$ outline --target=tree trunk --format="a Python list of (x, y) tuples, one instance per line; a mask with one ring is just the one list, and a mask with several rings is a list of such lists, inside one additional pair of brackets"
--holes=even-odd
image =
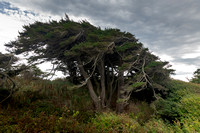
[(80, 61), (78, 62), (79, 66), (78, 64), (81, 73), (84, 78), (85, 79), (87, 83), (87, 87), (88, 87), (91, 98), (93, 100), (95, 107), (98, 111), (101, 110), (101, 102), (99, 98), (97, 96), (93, 88), (92, 82), (91, 81), (88, 75), (84, 69), (84, 67), (83, 67), (81, 62)]
[(117, 86), (115, 85), (117, 85), (117, 81), (115, 81), (114, 70), (112, 66), (111, 71), (112, 76), (110, 75), (110, 71), (108, 67), (107, 70), (107, 88), (109, 91), (108, 95), (108, 99), (106, 103), (106, 105), (109, 109), (110, 108), (113, 95), (115, 91)]
[(122, 113), (124, 109), (124, 108), (126, 105), (125, 101), (124, 101), (126, 98), (126, 92), (124, 86), (124, 72), (122, 71), (120, 71), (118, 77), (118, 96), (116, 108), (117, 113)]
[(101, 104), (104, 109), (105, 105), (105, 94), (106, 96), (105, 87), (105, 71), (104, 60), (103, 58), (100, 62), (100, 66), (98, 68), (100, 73), (101, 79), (101, 93), (100, 94)]
[(101, 100), (99, 99), (94, 91), (92, 83), (90, 79), (88, 79), (87, 86), (89, 90), (90, 95), (95, 105), (95, 107), (98, 111), (101, 110)]

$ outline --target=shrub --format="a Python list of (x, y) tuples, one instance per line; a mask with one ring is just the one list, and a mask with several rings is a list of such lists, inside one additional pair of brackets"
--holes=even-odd
[[(183, 109), (183, 105), (186, 104), (188, 105), (189, 103), (193, 104), (193, 100), (191, 99), (187, 99), (189, 95), (193, 94), (200, 90), (200, 86), (192, 83), (187, 83), (182, 81), (172, 80), (167, 84), (166, 85), (169, 90), (168, 97), (167, 95), (166, 99), (159, 99), (159, 100), (155, 102), (157, 113), (159, 115), (163, 118), (168, 120), (173, 121), (177, 119), (180, 119), (180, 117), (185, 115), (184, 112), (184, 111), (188, 112), (187, 111), (184, 106), (184, 108)], [(189, 102), (186, 101), (189, 100)], [(188, 109), (192, 106), (189, 107)], [(195, 107), (197, 108), (196, 105)]]
[(152, 117), (153, 117), (154, 111), (154, 110), (150, 105), (145, 102), (135, 101), (136, 102), (131, 101), (128, 107), (126, 112), (128, 113), (131, 118), (136, 120), (141, 124), (142, 124), (147, 121)]
[(174, 124), (173, 128), (174, 132), (180, 132), (191, 133), (195, 133), (200, 132), (200, 117), (184, 117), (179, 120), (181, 121), (175, 121)]
[(167, 84), (172, 87), (169, 89), (171, 90), (168, 96), (165, 100), (163, 99), (157, 101), (156, 106), (157, 112), (161, 117), (165, 119), (166, 118), (171, 121), (171, 130), (172, 128), (174, 132), (200, 132), (200, 99), (199, 94), (200, 86), (196, 84), (183, 82), (181, 81), (172, 81), (171, 84)]
[(103, 113), (99, 115), (94, 119), (92, 121), (93, 126), (97, 129), (98, 132), (134, 132), (139, 126), (138, 122), (133, 119), (131, 119), (128, 115), (122, 114), (117, 114), (113, 113), (109, 112), (111, 113)]
[(180, 102), (181, 106), (180, 109), (181, 107), (179, 114), (184, 117), (184, 116), (193, 117), (199, 117), (200, 119), (199, 115), (200, 117), (200, 97), (196, 95), (192, 94), (190, 95), (188, 95), (182, 98)]
[(171, 128), (169, 124), (167, 124), (161, 119), (151, 119), (150, 121), (146, 122), (144, 126), (140, 128), (138, 132), (141, 133), (174, 133), (173, 129)]
[(174, 128), (176, 131), (181, 129), (185, 132), (200, 132), (200, 97), (197, 95), (193, 94), (189, 94), (181, 99), (180, 104), (181, 105), (180, 108), (179, 113), (181, 116), (180, 121), (175, 121), (175, 126)]

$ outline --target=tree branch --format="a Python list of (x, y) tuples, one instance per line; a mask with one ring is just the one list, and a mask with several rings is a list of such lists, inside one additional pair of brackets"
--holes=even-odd
[[(14, 89), (16, 85), (14, 81), (6, 74), (2, 72), (0, 72), (0, 76), (1, 75), (5, 76), (3, 77), (6, 78), (12, 83), (12, 87), (10, 89), (10, 93), (6, 98), (1, 101), (0, 100), (0, 105), (2, 103), (12, 96)], [(6, 80), (6, 79), (5, 78), (5, 80)]]

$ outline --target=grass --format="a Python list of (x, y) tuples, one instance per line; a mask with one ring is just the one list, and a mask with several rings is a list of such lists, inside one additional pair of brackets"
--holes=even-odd
[(114, 133), (118, 132), (154, 133), (181, 133), (200, 132), (200, 93), (200, 85), (174, 80), (172, 80), (164, 86), (169, 89), (169, 91), (165, 99), (161, 99), (156, 101), (150, 105), (143, 101), (130, 101), (130, 104), (123, 114), (117, 114), (111, 110), (107, 110), (103, 112), (95, 112), (87, 90), (88, 89), (84, 88), (73, 90), (68, 90), (72, 84), (63, 79), (58, 79), (53, 81), (39, 80), (30, 81), (17, 78), (17, 89), (12, 98), (7, 105), (0, 106), (0, 132), (4, 133), (15, 132), (24, 132), (28, 133), (41, 132), (95, 132), (100, 133), (105, 132)]

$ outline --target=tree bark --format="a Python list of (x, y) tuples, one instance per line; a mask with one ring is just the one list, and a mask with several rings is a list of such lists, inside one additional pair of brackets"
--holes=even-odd
[(124, 72), (122, 71), (120, 71), (118, 77), (118, 96), (116, 108), (117, 113), (122, 113), (124, 109), (125, 105), (124, 107), (124, 101), (122, 100), (124, 100), (126, 96), (125, 95), (124, 80)]
[(105, 87), (105, 70), (104, 59), (101, 59), (100, 64), (100, 66), (98, 68), (100, 73), (101, 79), (101, 95), (100, 93), (101, 104), (104, 109), (105, 105), (105, 94), (106, 96)]
[(108, 99), (106, 103), (106, 105), (109, 109), (111, 105), (111, 99), (112, 101), (113, 94), (116, 88), (116, 86), (113, 87), (114, 82), (115, 78), (114, 75), (114, 71), (113, 66), (111, 69), (112, 77), (111, 77), (109, 68), (107, 68), (107, 89), (109, 90)]
[(91, 81), (90, 78), (84, 69), (84, 66), (83, 68), (82, 64), (80, 60), (78, 62), (79, 66), (78, 64), (81, 73), (84, 78), (85, 79), (87, 83), (87, 87), (88, 87), (91, 98), (93, 100), (95, 107), (98, 111), (101, 110), (101, 104), (100, 100), (97, 96), (95, 92)]

